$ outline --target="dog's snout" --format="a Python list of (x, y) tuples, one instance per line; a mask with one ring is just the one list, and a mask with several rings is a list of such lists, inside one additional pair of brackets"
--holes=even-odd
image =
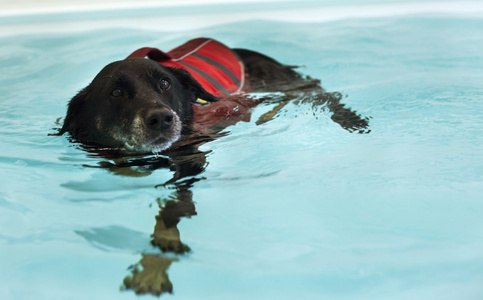
[(168, 129), (173, 125), (175, 119), (174, 115), (171, 111), (163, 110), (154, 110), (156, 111), (151, 111), (147, 116), (145, 122), (147, 128), (154, 131), (158, 131)]

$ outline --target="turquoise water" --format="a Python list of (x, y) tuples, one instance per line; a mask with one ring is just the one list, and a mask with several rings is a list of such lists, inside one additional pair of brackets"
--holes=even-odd
[(344, 103), (370, 118), (371, 133), (363, 135), (349, 133), (331, 121), (329, 112), (306, 105), (289, 105), (272, 121), (257, 127), (254, 121), (272, 106), (259, 106), (253, 111), (253, 121), (229, 127), (229, 135), (201, 146), (208, 154), (209, 165), (191, 189), (198, 215), (182, 219), (178, 226), (182, 241), (192, 249), (190, 254), (164, 256), (177, 259), (168, 270), (174, 294), (163, 294), (162, 298), (187, 299), (483, 299), (483, 287), (483, 87), (483, 18), (454, 14), (417, 14), (404, 16), (303, 23), (246, 21), (188, 31), (111, 30), (7, 36), (0, 38), (0, 245), (0, 299), (135, 299), (133, 291), (119, 291), (125, 276), (130, 275), (129, 266), (138, 263), (144, 253), (164, 255), (150, 244), (160, 199), (170, 198), (174, 190), (158, 186), (172, 177), (170, 170), (159, 169), (144, 177), (130, 177), (83, 165), (97, 165), (101, 158), (89, 155), (63, 137), (51, 137), (56, 119), (64, 115), (67, 101), (107, 63), (124, 58), (136, 48), (149, 45), (168, 50), (195, 36), (211, 36), (230, 46), (254, 49), (284, 62), (303, 66), (301, 72), (320, 79), (327, 90), (345, 94)]

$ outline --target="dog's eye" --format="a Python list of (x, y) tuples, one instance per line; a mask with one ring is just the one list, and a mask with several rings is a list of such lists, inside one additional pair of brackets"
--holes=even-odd
[(117, 88), (115, 89), (113, 89), (110, 94), (112, 95), (110, 96), (117, 97), (115, 98), (122, 96), (123, 93), (121, 89)]
[(168, 90), (171, 86), (171, 84), (169, 80), (167, 79), (162, 79), (160, 82), (160, 88), (164, 90)]

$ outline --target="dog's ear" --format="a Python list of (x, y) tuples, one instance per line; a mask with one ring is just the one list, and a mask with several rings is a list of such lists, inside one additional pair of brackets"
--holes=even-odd
[(63, 125), (58, 134), (58, 135), (62, 135), (67, 132), (69, 132), (73, 138), (77, 138), (81, 130), (79, 122), (81, 114), (84, 109), (86, 102), (89, 86), (80, 91), (77, 95), (72, 98), (69, 103), (65, 119)]
[(172, 72), (178, 79), (182, 85), (193, 93), (192, 100), (191, 98), (192, 103), (196, 103), (200, 100), (206, 102), (215, 102), (219, 100), (213, 95), (205, 90), (197, 80), (191, 76), (189, 72), (181, 68), (174, 68), (168, 67)]

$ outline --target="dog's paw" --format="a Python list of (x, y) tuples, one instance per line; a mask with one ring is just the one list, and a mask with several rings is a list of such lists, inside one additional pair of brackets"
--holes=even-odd
[(174, 239), (170, 237), (154, 236), (154, 239), (151, 241), (152, 245), (158, 247), (161, 251), (166, 252), (172, 252), (177, 254), (181, 254), (186, 253), (191, 251), (190, 247), (184, 244), (178, 239), (174, 238)]
[(158, 247), (161, 251), (166, 252), (171, 252), (179, 254), (185, 253), (190, 251), (189, 247), (181, 242), (179, 230), (176, 226), (167, 227), (164, 221), (160, 217), (156, 217), (157, 222), (156, 223), (154, 232), (152, 236), (153, 240), (151, 241), (152, 245)]
[(172, 293), (173, 289), (173, 286), (168, 277), (167, 270), (172, 262), (176, 260), (176, 259), (157, 256), (158, 255), (144, 255), (141, 261), (132, 268), (132, 276), (126, 276), (123, 281), (123, 285), (120, 289), (126, 290), (131, 289), (137, 294), (151, 294), (159, 297), (163, 293)]

